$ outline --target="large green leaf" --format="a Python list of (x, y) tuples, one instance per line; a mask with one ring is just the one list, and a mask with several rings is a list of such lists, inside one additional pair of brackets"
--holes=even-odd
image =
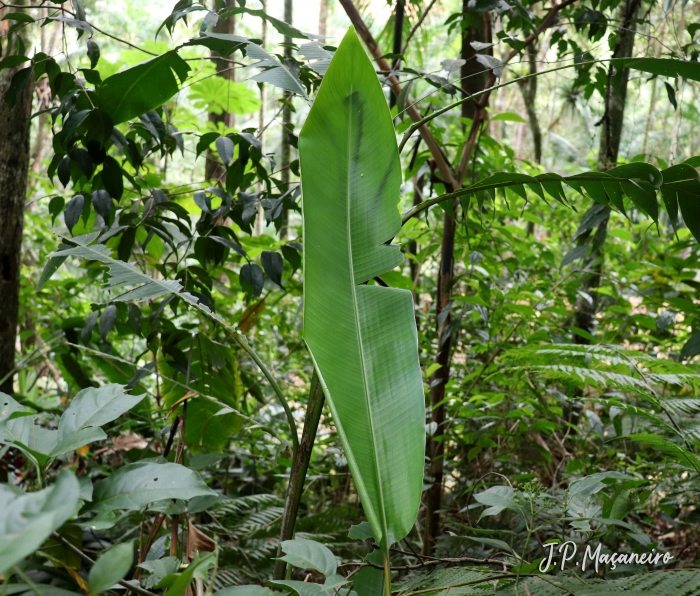
[(312, 569), (321, 573), (328, 577), (335, 575), (337, 568), (337, 563), (334, 555), (326, 546), (316, 541), (304, 539), (282, 541), (282, 548), (286, 555), (280, 559), (297, 567), (304, 569)]
[(59, 528), (72, 514), (78, 503), (80, 492), (80, 486), (76, 477), (65, 468), (59, 475), (55, 485), (38, 492), (26, 493), (17, 487), (7, 484), (0, 484), (0, 574), (7, 573), (11, 568), (40, 547), (53, 531)]
[(197, 473), (179, 464), (169, 463), (137, 462), (118, 469), (109, 477), (96, 483), (94, 487), (93, 500), (90, 509), (99, 510), (113, 510), (117, 509), (138, 510), (148, 504), (165, 499), (177, 499), (188, 500), (198, 496), (216, 495), (217, 494), (206, 485)]
[(700, 81), (700, 63), (693, 61), (689, 61), (670, 58), (645, 58), (624, 58), (610, 60), (617, 67), (623, 66), (628, 68), (645, 72), (657, 75), (673, 77), (678, 76), (696, 81)]
[(174, 96), (179, 90), (179, 86), (186, 78), (190, 68), (184, 60), (173, 50), (153, 59), (111, 76), (104, 80), (98, 91), (98, 106), (108, 113), (115, 125), (126, 121), (157, 108)]
[(129, 571), (133, 562), (133, 547), (132, 543), (125, 543), (112, 547), (100, 556), (90, 570), (88, 578), (89, 582), (90, 594), (97, 594), (106, 591), (119, 581), (125, 577)]
[(0, 393), (0, 405), (4, 406), (0, 412), (0, 442), (14, 444), (33, 455), (41, 464), (50, 458), (72, 451), (90, 443), (107, 438), (105, 432), (99, 427), (112, 421), (129, 410), (144, 398), (145, 394), (135, 396), (125, 393), (123, 385), (111, 384), (96, 388), (87, 388), (78, 393), (59, 420), (58, 429), (46, 429), (36, 424), (38, 417), (32, 414), (9, 396)]
[(102, 426), (114, 420), (129, 410), (145, 398), (145, 394), (137, 395), (131, 395), (125, 392), (123, 385), (115, 384), (108, 384), (98, 388), (88, 388), (81, 391), (74, 397), (59, 421), (59, 428), (62, 436), (86, 427), (95, 426)]
[(389, 545), (405, 536), (412, 527), (420, 503), (424, 460), (424, 400), (412, 299), (409, 291), (363, 284), (400, 264), (403, 258), (397, 245), (385, 245), (401, 228), (398, 206), (401, 171), (392, 120), (375, 71), (352, 28), (346, 35), (334, 57), (299, 138), (303, 196), (305, 278), (304, 293), (304, 335), (311, 352), (367, 516), (376, 537), (386, 553)]

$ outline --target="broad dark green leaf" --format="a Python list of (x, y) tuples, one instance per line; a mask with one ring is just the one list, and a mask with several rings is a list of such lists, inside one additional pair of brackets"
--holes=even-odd
[(90, 570), (88, 578), (88, 583), (91, 594), (98, 594), (107, 590), (124, 578), (129, 571), (133, 562), (133, 544), (129, 542), (112, 547), (100, 556)]
[(78, 194), (69, 200), (69, 201), (64, 212), (64, 220), (67, 228), (72, 234), (72, 230), (79, 220), (83, 213), (84, 203), (84, 198), (82, 194)]
[[(99, 106), (109, 114), (116, 125), (156, 109), (179, 92), (179, 86), (187, 77), (190, 67), (174, 50), (153, 59), (111, 76), (104, 80), (97, 94)], [(110, 193), (113, 197), (118, 198), (114, 193)]]
[(261, 255), (261, 262), (265, 273), (273, 282), (282, 287), (282, 276), (284, 268), (284, 264), (282, 256), (278, 252), (263, 251)]
[(686, 358), (690, 358), (699, 354), (700, 354), (700, 333), (695, 333), (689, 338), (683, 346), (680, 353), (681, 357)]
[(102, 339), (105, 340), (110, 331), (113, 329), (116, 322), (117, 310), (115, 305), (108, 305), (100, 316), (98, 329)]
[(109, 194), (106, 190), (97, 190), (92, 193), (92, 203), (95, 210), (104, 220), (106, 223), (109, 222), (109, 218), (112, 206), (112, 200)]
[(678, 76), (695, 81), (700, 81), (700, 63), (693, 61), (689, 61), (667, 58), (630, 58), (628, 59), (614, 59), (610, 61), (616, 66), (621, 66), (640, 71), (663, 76), (674, 77)]
[[(6, 573), (40, 547), (53, 531), (59, 528), (73, 513), (78, 503), (80, 492), (80, 487), (77, 478), (65, 467), (59, 474), (53, 486), (34, 493), (27, 493), (10, 484), (0, 484), (0, 573)], [(7, 397), (0, 394), (0, 407)]]
[(206, 486), (198, 474), (178, 464), (170, 463), (147, 463), (137, 462), (118, 469), (109, 477), (94, 484), (93, 501), (89, 508), (98, 511), (122, 509), (129, 510), (138, 510), (146, 505), (166, 499), (177, 499), (188, 500), (198, 496), (215, 495), (216, 493)]
[(94, 328), (100, 313), (97, 310), (90, 313), (86, 318), (85, 323), (81, 332), (81, 340), (87, 344), (91, 339)]
[(224, 165), (228, 166), (233, 158), (234, 144), (232, 140), (228, 137), (224, 136), (221, 136), (216, 139), (215, 145), (216, 144), (217, 151)]
[(117, 160), (110, 156), (107, 156), (104, 161), (102, 172), (102, 182), (108, 194), (118, 202), (121, 198), (123, 193), (123, 179), (121, 167)]
[(328, 577), (335, 575), (337, 568), (337, 563), (334, 555), (327, 547), (320, 543), (312, 540), (300, 539), (282, 541), (282, 549), (285, 555), (280, 559), (290, 564), (301, 569), (311, 569), (319, 572)]
[(87, 54), (90, 61), (90, 68), (93, 69), (97, 66), (100, 58), (100, 49), (97, 43), (91, 40), (87, 41)]
[(264, 282), (264, 277), (263, 270), (256, 264), (252, 263), (248, 263), (241, 268), (240, 273), (240, 279), (241, 285), (246, 292), (251, 294), (255, 297), (261, 296)]

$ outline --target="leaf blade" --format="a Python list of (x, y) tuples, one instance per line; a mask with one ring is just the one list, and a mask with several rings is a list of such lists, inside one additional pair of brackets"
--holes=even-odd
[(376, 538), (386, 553), (389, 545), (405, 536), (412, 527), (418, 508), (422, 486), (424, 451), (424, 398), (417, 351), (417, 337), (410, 291), (360, 284), (395, 267), (403, 260), (397, 246), (385, 245), (401, 227), (397, 206), (401, 176), (392, 120), (374, 70), (353, 29), (349, 30), (334, 57), (299, 139), (304, 204), (305, 260), (304, 336), (315, 363), (359, 493)]

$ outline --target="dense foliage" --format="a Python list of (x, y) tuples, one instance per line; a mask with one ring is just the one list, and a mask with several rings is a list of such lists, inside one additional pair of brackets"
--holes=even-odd
[[(556, 4), (513, 0), (417, 0), (382, 3), (321, 0), (317, 36), (286, 16), (259, 2), (181, 0), (158, 18), (159, 4), (71, 2), (0, 3), (0, 122), (20, 122), (30, 142), (20, 212), (19, 314), (12, 319), (11, 262), (1, 236), (0, 340), (13, 347), (9, 364), (0, 349), (0, 567), (4, 594), (66, 595), (126, 591), (148, 596), (297, 594), (374, 596), (387, 592), (414, 594), (601, 594), (632, 589), (663, 594), (700, 594), (698, 513), (700, 458), (700, 301), (700, 183), (697, 139), (700, 13), (693, 1), (567, 0)], [(551, 546), (567, 542), (599, 548), (603, 564), (546, 566)], [(0, 128), (0, 181), (22, 154)], [(12, 217), (0, 182), (0, 236)]]

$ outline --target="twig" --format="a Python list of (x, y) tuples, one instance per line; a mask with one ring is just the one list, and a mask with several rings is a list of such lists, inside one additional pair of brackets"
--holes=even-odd
[[(391, 73), (392, 69), (387, 60), (383, 58), (383, 53), (351, 0), (339, 0), (359, 35), (365, 43), (380, 69)], [(454, 175), (448, 159), (427, 126), (421, 125), (416, 127), (430, 152), (444, 181), (454, 189), (461, 188)], [(389, 74), (388, 79), (396, 96), (400, 94), (402, 88), (396, 76)], [(417, 122), (421, 120), (421, 115), (414, 105), (410, 104), (406, 111), (413, 121)]]
[(432, 0), (432, 1), (425, 10), (417, 22), (414, 26), (409, 33), (401, 50), (401, 55), (403, 56), (407, 49), (409, 43), (411, 39), (418, 29), (422, 24), (426, 17), (428, 13), (436, 3), (438, 0)]
[[(414, 119), (414, 124), (406, 132), (399, 146), (400, 153), (409, 137), (417, 130), (435, 117), (478, 96), (482, 97), (477, 107), (480, 110), (486, 106), (491, 92), (495, 89), (517, 82), (517, 79), (498, 85), (494, 85), (496, 78), (492, 71), (485, 90), (472, 94), (439, 110), (428, 116), (419, 120)], [(527, 37), (524, 41), (524, 46), (528, 46), (545, 29), (550, 26), (559, 11), (567, 6), (577, 1), (575, 0), (565, 0), (564, 2), (554, 5), (548, 14), (534, 32)], [(540, 73), (534, 73), (521, 78), (527, 78), (575, 66), (581, 66), (573, 64)], [(502, 64), (506, 64), (519, 53), (518, 50), (512, 50), (507, 56)], [(345, 1), (341, 0), (341, 4)]]
[(507, 579), (531, 576), (531, 574), (502, 573), (502, 574), (455, 584), (435, 587), (410, 592), (403, 595), (404, 596), (414, 596), (420, 594), (437, 593), (454, 588), (478, 584), (501, 579)]

